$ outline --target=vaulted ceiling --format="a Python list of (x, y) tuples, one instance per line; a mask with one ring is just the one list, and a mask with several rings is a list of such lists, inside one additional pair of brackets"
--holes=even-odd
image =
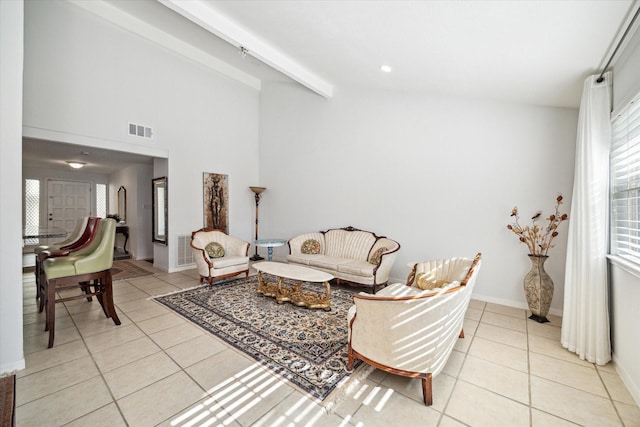
[[(331, 97), (343, 87), (461, 96), (538, 105), (578, 108), (584, 78), (602, 70), (633, 14), (640, 6), (639, 0), (502, 0), (472, 1), (434, 0), (414, 1), (396, 0), (376, 1), (354, 0), (244, 0), (228, 1), (206, 0), (106, 0), (100, 1), (68, 0), (76, 5), (258, 90), (264, 82), (282, 81), (296, 82), (325, 97)], [(108, 166), (102, 173), (122, 167), (128, 158), (106, 152), (94, 154)], [(37, 141), (24, 141), (25, 163), (35, 163), (43, 151)], [(80, 149), (61, 144), (48, 160), (60, 163)], [(387, 74), (380, 70), (380, 65), (389, 65), (393, 70)], [(247, 55), (239, 55), (241, 45)], [(130, 158), (135, 163), (144, 159)]]
[[(275, 72), (263, 77), (264, 67), (255, 64), (263, 62), (322, 95), (330, 98), (335, 87), (359, 87), (468, 96), (533, 104), (577, 108), (584, 78), (601, 70), (638, 3), (631, 0), (473, 1), (431, 0), (427, 1), (295, 0), (228, 1), (206, 0), (157, 0), (163, 5), (237, 48), (241, 45), (248, 50), (248, 57), (239, 68), (263, 81), (283, 77)], [(162, 28), (187, 42), (206, 43), (207, 38), (196, 39), (193, 32), (184, 31), (189, 25)], [(137, 16), (159, 27), (163, 25), (154, 15), (156, 6), (148, 3), (147, 16)], [(236, 55), (231, 60), (231, 65), (241, 63), (243, 59)], [(381, 72), (380, 65), (390, 65), (391, 73)], [(128, 2), (114, 2), (117, 7), (126, 8)], [(166, 15), (166, 11), (157, 10), (158, 14)], [(228, 53), (219, 55), (225, 61)]]

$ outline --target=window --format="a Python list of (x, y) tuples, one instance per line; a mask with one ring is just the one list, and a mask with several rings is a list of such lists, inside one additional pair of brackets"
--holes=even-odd
[(101, 218), (105, 218), (107, 214), (107, 186), (104, 184), (96, 184), (96, 216)]
[(611, 253), (640, 264), (640, 96), (639, 95), (612, 120), (612, 141), (610, 158), (611, 188)]
[[(40, 224), (40, 181), (36, 179), (25, 179), (24, 198), (24, 226), (29, 227), (38, 228)], [(26, 239), (24, 242), (25, 245), (35, 245), (39, 244), (39, 239)]]

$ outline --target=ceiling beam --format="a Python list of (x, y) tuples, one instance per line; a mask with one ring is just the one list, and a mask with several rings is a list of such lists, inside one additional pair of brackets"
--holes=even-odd
[(69, 2), (106, 20), (124, 29), (147, 39), (225, 75), (250, 87), (259, 91), (261, 87), (260, 80), (197, 48), (127, 13), (104, 1), (68, 0)]
[(239, 48), (244, 47), (250, 55), (282, 73), (320, 95), (327, 98), (333, 97), (333, 85), (318, 76), (275, 48), (264, 42), (248, 31), (240, 27), (213, 8), (211, 4), (203, 0), (157, 0), (162, 4), (214, 34), (229, 43)]

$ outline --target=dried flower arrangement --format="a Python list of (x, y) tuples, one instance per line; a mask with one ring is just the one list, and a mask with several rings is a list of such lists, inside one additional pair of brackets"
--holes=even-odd
[(515, 233), (519, 238), (520, 242), (525, 243), (529, 250), (529, 255), (546, 256), (549, 249), (556, 246), (552, 244), (553, 239), (558, 236), (557, 228), (560, 223), (568, 219), (567, 213), (560, 214), (559, 209), (563, 198), (560, 194), (556, 199), (555, 213), (546, 218), (549, 224), (545, 227), (535, 224), (540, 218), (543, 212), (539, 211), (531, 218), (533, 225), (522, 227), (519, 223), (519, 217), (517, 207), (512, 208), (511, 217), (515, 217), (514, 222), (507, 225), (507, 228)]

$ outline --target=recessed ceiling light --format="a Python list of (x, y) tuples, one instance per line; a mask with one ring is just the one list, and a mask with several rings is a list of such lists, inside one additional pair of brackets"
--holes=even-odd
[(392, 71), (392, 70), (391, 66), (387, 65), (382, 65), (380, 68), (380, 70), (386, 73), (388, 73)]

